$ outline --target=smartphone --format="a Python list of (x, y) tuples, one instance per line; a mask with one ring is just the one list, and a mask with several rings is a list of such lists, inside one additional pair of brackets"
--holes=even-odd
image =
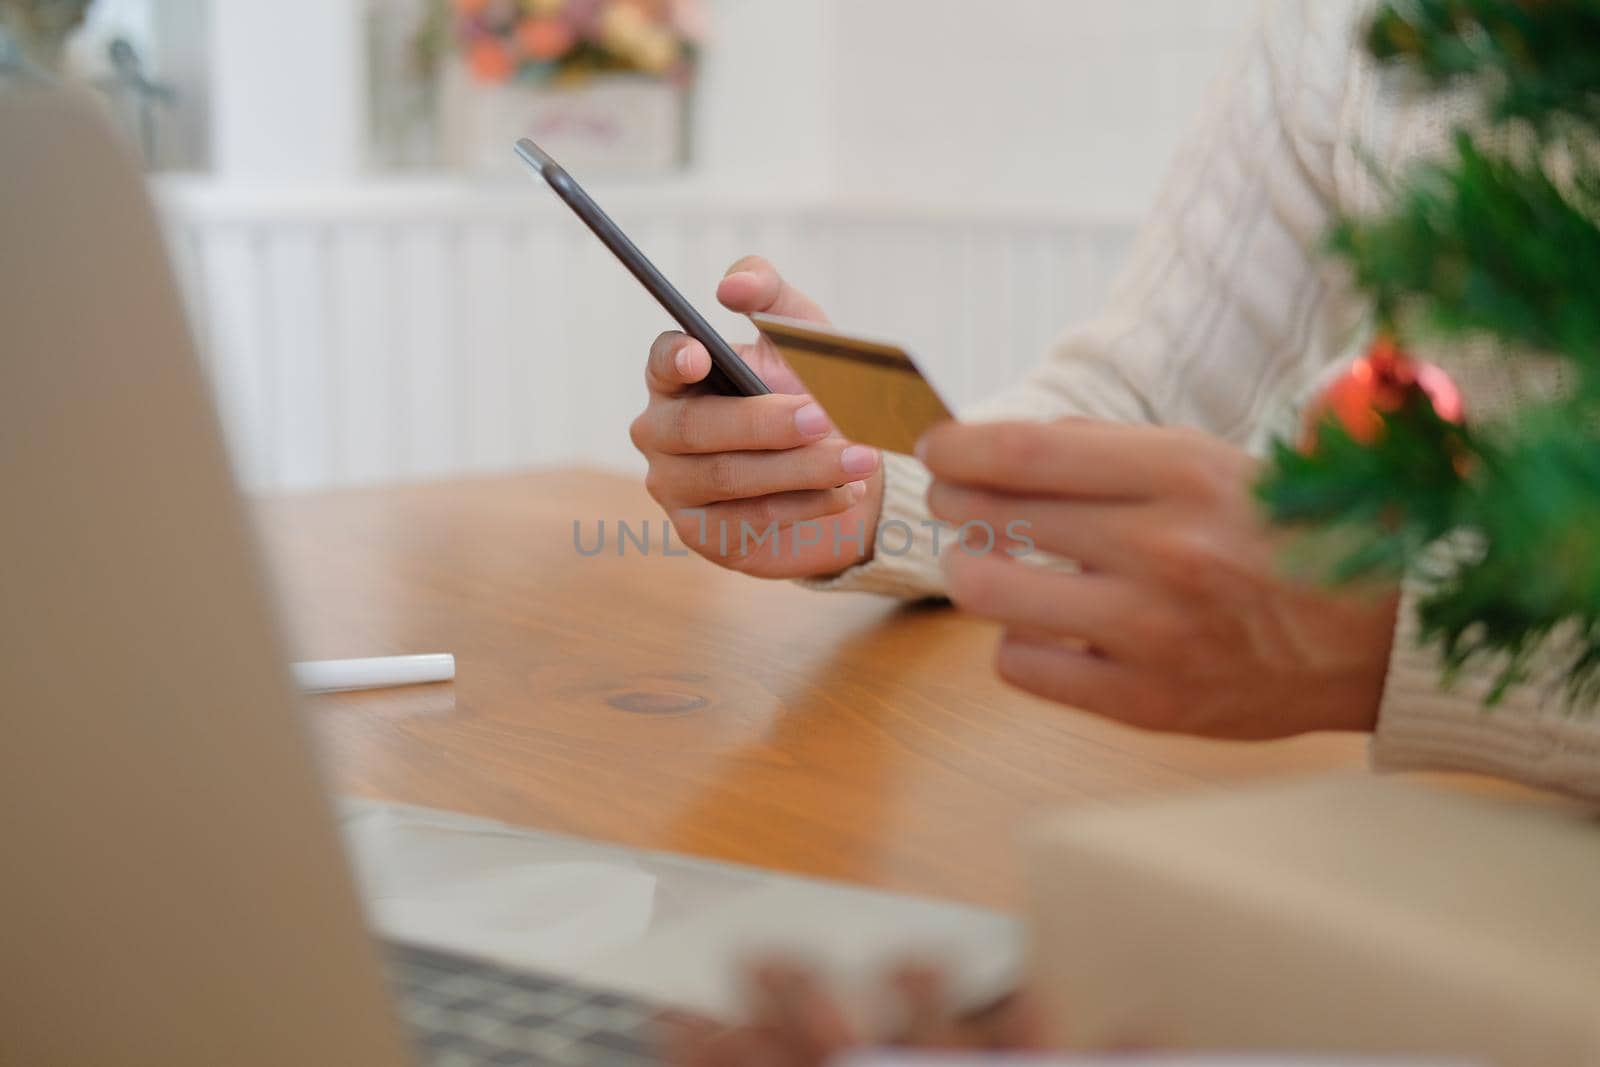
[(714, 364), (705, 383), (721, 394), (736, 396), (754, 396), (767, 394), (771, 391), (709, 323), (678, 291), (572, 177), (532, 140), (524, 138), (515, 143), (516, 154), (537, 173), (641, 283), (686, 333), (706, 347)]

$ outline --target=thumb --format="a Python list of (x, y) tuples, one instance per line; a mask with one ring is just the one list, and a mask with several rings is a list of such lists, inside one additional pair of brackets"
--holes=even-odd
[(759, 312), (822, 323), (828, 323), (828, 317), (814, 301), (798, 289), (788, 284), (771, 264), (761, 256), (746, 256), (732, 265), (717, 289), (717, 298), (728, 310), (741, 314), (749, 314)]

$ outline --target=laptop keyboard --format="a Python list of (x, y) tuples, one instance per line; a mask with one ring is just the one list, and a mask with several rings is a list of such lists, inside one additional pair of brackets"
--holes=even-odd
[(490, 1065), (549, 1065), (556, 1067), (641, 1067), (658, 1063), (651, 1036), (659, 1009), (622, 996), (591, 990), (563, 979), (513, 970), (490, 963), (422, 947), (387, 944), (390, 975), (402, 1017), (409, 1028), (420, 1063), (427, 1067), (484, 1067)]

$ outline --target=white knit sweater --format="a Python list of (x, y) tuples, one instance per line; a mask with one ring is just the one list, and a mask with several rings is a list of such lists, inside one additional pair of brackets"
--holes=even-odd
[[(1457, 103), (1416, 102), (1378, 74), (1358, 45), (1364, 0), (1285, 0), (1272, 6), (1213, 93), (1198, 128), (1178, 156), (1163, 193), (1103, 316), (1067, 332), (1028, 379), (965, 415), (971, 419), (1040, 418), (1077, 414), (1128, 422), (1199, 427), (1259, 453), (1275, 432), (1295, 426), (1297, 409), (1319, 381), (1348, 360), (1370, 337), (1369, 309), (1319, 247), (1336, 211), (1370, 212), (1382, 206), (1381, 178), (1441, 149), (1463, 110)], [(1553, 677), (1534, 678), (1487, 712), (1480, 703), (1486, 675), (1441, 688), (1437, 651), (1417, 646), (1413, 607), (1419, 590), (1412, 586), (1405, 597), (1372, 752), (1378, 767), (1479, 770), (1600, 799), (1600, 714), (1575, 713), (1556, 698)], [(813, 586), (915, 597), (940, 595), (942, 577), (926, 540), (916, 551), (878, 558)], [(1479, 419), (1504, 410), (1533, 386), (1488, 352), (1429, 352), (1450, 369)], [(889, 456), (882, 521), (900, 520), (925, 537), (927, 472), (907, 457)]]

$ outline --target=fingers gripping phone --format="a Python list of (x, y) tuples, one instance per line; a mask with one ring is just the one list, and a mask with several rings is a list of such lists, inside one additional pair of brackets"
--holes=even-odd
[(532, 140), (524, 138), (516, 141), (515, 150), (520, 158), (537, 173), (642, 284), (687, 334), (706, 347), (714, 364), (705, 382), (717, 392), (734, 396), (754, 396), (767, 394), (771, 391), (709, 323), (671, 284), (574, 179)]

